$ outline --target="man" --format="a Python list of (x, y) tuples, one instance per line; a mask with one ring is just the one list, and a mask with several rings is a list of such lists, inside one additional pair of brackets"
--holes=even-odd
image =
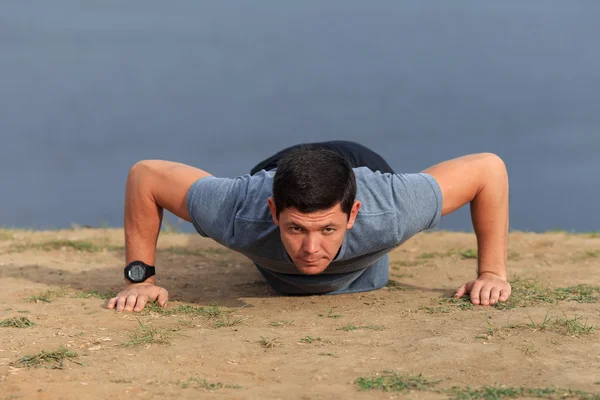
[(469, 155), (440, 163), (417, 174), (396, 174), (378, 154), (357, 143), (338, 141), (293, 146), (256, 165), (251, 174), (234, 179), (213, 177), (205, 171), (182, 164), (158, 160), (140, 161), (131, 168), (127, 181), (125, 205), (126, 288), (108, 302), (108, 309), (140, 312), (150, 300), (164, 306), (168, 298), (167, 290), (154, 284), (154, 269), (156, 246), (164, 208), (192, 223), (198, 232), (250, 258), (269, 284), (279, 293), (292, 295), (349, 293), (382, 288), (388, 281), (388, 252), (419, 232), (434, 227), (442, 216), (470, 203), (472, 220), (478, 243), (478, 277), (459, 288), (456, 297), (469, 294), (473, 304), (489, 305), (508, 300), (511, 290), (506, 278), (508, 222), (508, 177), (504, 163), (497, 155), (486, 153)]

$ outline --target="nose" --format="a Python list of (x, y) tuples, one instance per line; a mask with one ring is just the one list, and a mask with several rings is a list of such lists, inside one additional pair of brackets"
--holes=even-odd
[(310, 254), (314, 254), (318, 252), (320, 247), (320, 245), (319, 238), (317, 234), (310, 234), (306, 235), (303, 241), (302, 249), (305, 253)]

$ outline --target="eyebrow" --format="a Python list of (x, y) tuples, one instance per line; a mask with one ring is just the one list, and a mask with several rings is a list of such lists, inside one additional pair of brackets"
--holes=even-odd
[[(298, 228), (306, 229), (306, 227), (293, 221), (289, 222), (287, 224), (288, 227), (300, 227)], [(330, 222), (327, 224), (319, 227), (319, 229), (323, 229), (333, 227), (335, 228), (336, 227), (335, 223), (331, 222)]]

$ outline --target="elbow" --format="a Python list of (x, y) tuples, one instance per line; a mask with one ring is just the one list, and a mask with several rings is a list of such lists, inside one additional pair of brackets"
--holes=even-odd
[(503, 159), (497, 155), (492, 153), (482, 153), (482, 162), (480, 172), (478, 195), (484, 188), (489, 188), (499, 194), (502, 193), (508, 193), (509, 187), (509, 182), (507, 168)]
[(129, 175), (132, 176), (146, 175), (150, 172), (156, 169), (157, 160), (140, 160), (131, 167), (129, 171)]
[(482, 169), (486, 178), (493, 177), (498, 177), (503, 176), (508, 177), (507, 169), (506, 165), (504, 161), (501, 157), (494, 153), (481, 153), (480, 155), (482, 162)]
[(153, 169), (154, 160), (142, 160), (135, 163), (130, 169), (128, 174), (127, 181), (128, 185), (135, 184), (139, 185), (142, 184), (147, 184), (149, 180), (146, 178), (152, 173)]

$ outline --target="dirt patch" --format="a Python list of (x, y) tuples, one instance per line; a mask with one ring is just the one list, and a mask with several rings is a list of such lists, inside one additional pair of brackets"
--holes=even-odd
[(168, 309), (151, 308), (141, 314), (121, 313), (105, 309), (106, 298), (122, 288), (123, 230), (79, 229), (52, 232), (0, 231), (0, 323), (0, 364), (0, 399), (90, 399), (120, 397), (152, 399), (213, 397), (222, 398), (299, 399), (386, 398), (500, 398), (504, 397), (595, 398), (600, 389), (600, 238), (593, 234), (545, 233), (511, 233), (509, 273), (515, 288), (514, 302), (502, 307), (482, 307), (449, 298), (460, 285), (475, 276), (475, 238), (472, 234), (437, 232), (418, 235), (391, 253), (390, 284), (380, 291), (332, 296), (283, 297), (273, 294), (249, 260), (197, 235), (168, 233), (160, 236), (157, 262), (159, 283), (170, 291)]

